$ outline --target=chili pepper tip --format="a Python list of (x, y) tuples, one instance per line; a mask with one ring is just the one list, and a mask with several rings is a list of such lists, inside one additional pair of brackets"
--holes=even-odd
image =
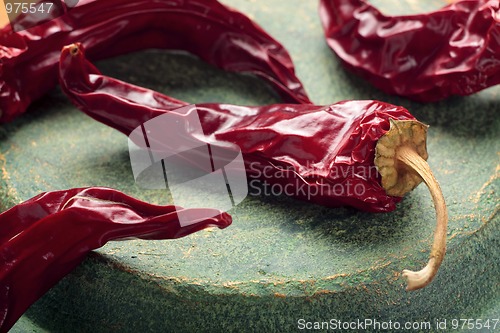
[(71, 55), (73, 56), (77, 56), (80, 52), (80, 45), (79, 43), (75, 43), (67, 46)]

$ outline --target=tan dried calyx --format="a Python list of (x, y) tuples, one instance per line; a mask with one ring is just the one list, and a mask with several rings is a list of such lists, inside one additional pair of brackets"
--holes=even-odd
[(437, 221), (432, 248), (428, 264), (421, 270), (416, 272), (407, 270), (403, 270), (403, 275), (407, 280), (407, 290), (414, 290), (422, 288), (429, 284), (436, 274), (443, 260), (446, 249), (446, 239), (448, 218), (446, 205), (439, 185), (426, 161), (427, 157), (426, 144), (427, 125), (414, 120), (394, 120), (390, 119), (390, 130), (376, 142), (375, 163), (381, 176), (382, 186), (390, 196), (402, 196), (413, 189), (423, 180), (429, 188), (434, 204), (436, 212)]

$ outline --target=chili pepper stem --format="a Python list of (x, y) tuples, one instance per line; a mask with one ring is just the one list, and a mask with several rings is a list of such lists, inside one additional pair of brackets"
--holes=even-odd
[(378, 140), (375, 153), (375, 163), (381, 176), (381, 184), (388, 194), (394, 196), (403, 196), (408, 192), (414, 189), (423, 180), (429, 189), (435, 206), (437, 221), (433, 244), (428, 264), (421, 270), (416, 272), (408, 270), (403, 270), (403, 275), (407, 280), (407, 290), (416, 290), (424, 287), (430, 283), (436, 274), (443, 260), (446, 249), (446, 238), (448, 218), (446, 205), (439, 185), (426, 161), (427, 157), (426, 142), (427, 125), (414, 120), (390, 120), (390, 130)]
[(401, 162), (409, 168), (419, 174), (429, 189), (435, 206), (437, 221), (432, 248), (429, 261), (425, 267), (419, 271), (404, 270), (403, 275), (407, 280), (407, 290), (416, 290), (424, 287), (430, 283), (436, 274), (444, 258), (446, 247), (446, 240), (448, 216), (445, 201), (441, 189), (428, 164), (411, 146), (403, 146), (398, 149), (396, 153), (397, 160)]

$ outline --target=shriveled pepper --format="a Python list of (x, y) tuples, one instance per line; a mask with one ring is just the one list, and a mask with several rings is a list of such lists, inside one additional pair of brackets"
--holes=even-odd
[[(175, 206), (157, 206), (140, 201), (115, 190), (107, 188), (82, 188), (43, 193), (0, 214), (0, 332), (7, 332), (28, 307), (67, 274), (83, 261), (89, 251), (103, 246), (109, 241), (133, 237), (150, 240), (179, 238), (208, 227), (224, 228), (231, 224), (231, 218), (228, 214), (212, 209), (185, 209)], [(179, 223), (178, 214), (182, 210), (184, 223)]]
[[(188, 104), (156, 92), (102, 75), (86, 58), (82, 44), (72, 44), (62, 50), (60, 62), (60, 84), (67, 96), (84, 112), (95, 119), (116, 129), (127, 135), (147, 121), (168, 112), (174, 118), (179, 128), (185, 128), (191, 140), (210, 144), (216, 142), (230, 142), (241, 149), (249, 176), (291, 188), (292, 196), (329, 206), (352, 206), (369, 212), (385, 212), (393, 210), (397, 202), (423, 180), (431, 190), (437, 214), (437, 227), (429, 264), (419, 272), (405, 271), (409, 290), (418, 289), (428, 284), (435, 275), (444, 257), (446, 239), (447, 213), (441, 190), (427, 163), (426, 138), (427, 126), (419, 122), (404, 108), (377, 101), (346, 101), (326, 106), (281, 104), (251, 107), (222, 104), (197, 104), (181, 112), (176, 110)], [(189, 132), (190, 127), (187, 121), (194, 113), (200, 120), (204, 135)], [(175, 141), (165, 143), (175, 145)]]
[(366, 0), (320, 0), (320, 15), (327, 43), (346, 68), (367, 80), (376, 87), (387, 93), (399, 95), (421, 102), (432, 102), (444, 99), (453, 95), (469, 95), (500, 83), (500, 21), (499, 17), (500, 5), (499, 0), (465, 0), (457, 1), (437, 11), (416, 15), (394, 16), (384, 15)]
[(136, 1), (110, 0), (84, 0), (61, 16), (43, 24), (15, 33), (9, 24), (0, 31), (0, 122), (7, 122), (25, 111), (32, 101), (42, 96), (57, 84), (57, 65), (61, 48), (65, 45), (78, 41), (86, 45), (90, 57), (95, 60), (150, 48), (182, 50), (190, 52), (207, 62), (228, 71), (251, 73), (264, 79), (274, 87), (284, 100), (294, 103), (311, 103), (299, 79), (295, 75), (292, 60), (285, 48), (245, 15), (214, 0), (140, 0)]

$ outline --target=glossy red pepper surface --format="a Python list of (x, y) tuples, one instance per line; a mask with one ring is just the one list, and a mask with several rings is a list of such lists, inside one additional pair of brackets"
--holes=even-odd
[[(88, 252), (102, 246), (110, 240), (117, 240), (131, 237), (151, 240), (179, 238), (208, 227), (224, 228), (231, 224), (231, 218), (228, 214), (212, 209), (184, 209), (174, 206), (156, 206), (135, 199), (115, 190), (104, 188), (83, 188), (43, 193), (0, 214), (0, 332), (7, 332), (28, 307), (80, 263), (84, 260)], [(180, 224), (177, 215), (178, 210), (183, 210), (183, 216), (190, 216), (190, 223)]]
[[(235, 144), (241, 149), (249, 176), (273, 183), (288, 185), (292, 196), (329, 206), (352, 206), (362, 210), (380, 212), (392, 211), (400, 198), (389, 196), (380, 184), (380, 177), (374, 165), (374, 151), (377, 140), (390, 129), (389, 119), (409, 120), (415, 118), (404, 108), (377, 101), (346, 101), (326, 106), (281, 104), (251, 107), (222, 104), (198, 104), (189, 110), (198, 114), (205, 135), (203, 139), (193, 138), (207, 143), (228, 142)], [(93, 118), (114, 128), (127, 135), (145, 122), (167, 112), (176, 116), (180, 127), (189, 128), (187, 121), (191, 115), (177, 112), (178, 108), (189, 104), (153, 91), (139, 87), (102, 75), (85, 57), (82, 45), (74, 44), (63, 49), (60, 64), (60, 83), (63, 90), (78, 107)]]
[(291, 58), (283, 46), (243, 14), (229, 8), (214, 0), (140, 0), (136, 1), (114, 0), (83, 0), (65, 14), (53, 20), (20, 32), (13, 32), (10, 24), (0, 31), (0, 121), (7, 122), (26, 110), (32, 101), (40, 97), (54, 87), (57, 82), (57, 65), (61, 48), (65, 45), (75, 42), (81, 42), (87, 47), (90, 57), (95, 60), (144, 49), (154, 48), (184, 50), (196, 55), (205, 61), (228, 71), (252, 73), (264, 79), (273, 86), (285, 101), (296, 103), (310, 103), (301, 83), (295, 75)]
[(320, 15), (328, 45), (348, 69), (368, 80), (372, 84), (387, 93), (399, 95), (422, 102), (433, 102), (455, 95), (468, 95), (500, 83), (500, 5), (498, 0), (462, 0), (449, 5), (437, 11), (419, 15), (395, 16), (387, 16), (364, 0), (320, 0)]

